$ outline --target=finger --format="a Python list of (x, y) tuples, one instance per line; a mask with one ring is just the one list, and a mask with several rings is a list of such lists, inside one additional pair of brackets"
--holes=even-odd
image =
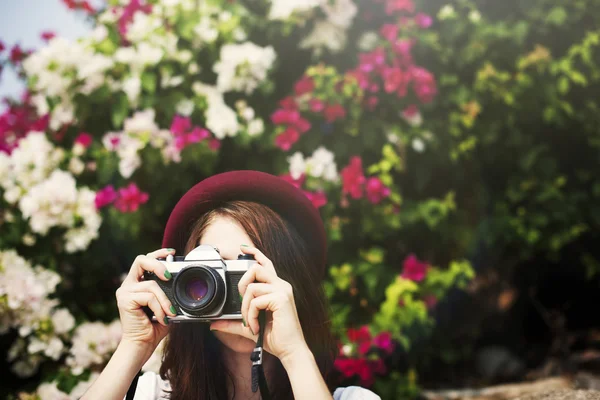
[(260, 326), (258, 318), (261, 310), (275, 311), (279, 308), (279, 304), (284, 297), (279, 294), (281, 293), (273, 292), (272, 293), (254, 298), (249, 305), (247, 320), (247, 325), (251, 328), (253, 332), (259, 332)]
[(259, 250), (257, 248), (244, 245), (240, 246), (242, 251), (246, 254), (250, 254), (254, 256), (255, 260), (261, 265), (267, 269), (271, 270), (276, 276), (277, 274), (272, 261), (268, 258)]
[(176, 316), (176, 311), (171, 302), (168, 298), (164, 292), (155, 281), (146, 281), (144, 282), (139, 282), (131, 286), (130, 292), (150, 292), (156, 297), (165, 313), (171, 316)]
[(168, 326), (168, 321), (164, 312), (157, 298), (152, 293), (148, 292), (130, 292), (130, 300), (136, 305), (140, 307), (147, 306), (155, 315), (157, 320), (160, 324), (164, 326)]
[(210, 328), (211, 331), (216, 331), (228, 333), (237, 335), (245, 337), (256, 342), (258, 337), (253, 333), (249, 327), (244, 327), (240, 321), (228, 320), (218, 320), (211, 323)]
[(175, 249), (169, 248), (162, 248), (146, 254), (146, 256), (153, 258), (165, 258), (168, 254), (174, 255), (175, 251)]
[(142, 255), (138, 255), (134, 261), (127, 276), (125, 280), (128, 283), (137, 283), (143, 275), (145, 270), (146, 271), (152, 272), (162, 280), (167, 281), (172, 278), (166, 269), (165, 265), (156, 259), (151, 257)]
[(262, 283), (250, 283), (247, 288), (243, 297), (241, 308), (241, 313), (244, 319), (247, 321), (247, 312), (251, 301), (256, 297), (271, 293), (275, 290), (274, 286), (270, 284)]
[(277, 276), (271, 271), (265, 268), (258, 264), (254, 264), (253, 266), (249, 268), (239, 281), (238, 286), (239, 293), (243, 296), (245, 292), (248, 285), (256, 281), (264, 283), (273, 283), (277, 281)]

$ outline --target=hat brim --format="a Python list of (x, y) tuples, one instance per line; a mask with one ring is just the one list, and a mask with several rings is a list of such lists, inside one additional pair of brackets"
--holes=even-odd
[(322, 219), (318, 211), (302, 191), (283, 179), (273, 175), (257, 171), (242, 170), (228, 172), (215, 175), (204, 180), (195, 185), (180, 199), (172, 211), (165, 228), (162, 244), (163, 248), (174, 248), (177, 254), (182, 254), (194, 224), (205, 213), (217, 207), (224, 202), (238, 200), (253, 201), (267, 206), (277, 213), (294, 226), (300, 235), (304, 238), (313, 260), (324, 269), (326, 258), (326, 235)]

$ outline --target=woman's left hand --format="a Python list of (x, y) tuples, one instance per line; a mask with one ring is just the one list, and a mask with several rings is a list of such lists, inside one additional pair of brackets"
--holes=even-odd
[(272, 262), (257, 248), (241, 246), (243, 253), (253, 255), (257, 263), (246, 272), (240, 280), (238, 287), (240, 294), (243, 298), (241, 309), (242, 316), (246, 322), (245, 326), (240, 321), (219, 320), (212, 323), (210, 329), (239, 335), (250, 339), (256, 342), (259, 329), (259, 310), (267, 310), (263, 342), (263, 346), (265, 350), (282, 360), (291, 356), (294, 352), (305, 350), (306, 344), (295, 305), (292, 285), (278, 277)]

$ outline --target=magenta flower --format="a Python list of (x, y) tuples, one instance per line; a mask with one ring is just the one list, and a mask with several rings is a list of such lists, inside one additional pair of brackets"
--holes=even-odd
[(373, 344), (384, 351), (385, 353), (390, 354), (394, 351), (395, 346), (390, 332), (380, 332), (373, 340)]
[(303, 173), (298, 179), (294, 179), (291, 175), (292, 174), (284, 174), (279, 176), (280, 178), (293, 185), (297, 188), (301, 188), (305, 180), (305, 176)]
[(405, 97), (410, 77), (408, 74), (398, 67), (386, 67), (382, 72), (382, 78), (384, 82), (384, 88), (385, 92), (389, 93), (398, 92), (399, 97)]
[(433, 309), (437, 304), (438, 300), (435, 296), (431, 295), (428, 295), (423, 297), (423, 301), (426, 305), (429, 310)]
[(414, 281), (419, 282), (425, 279), (428, 267), (427, 263), (419, 261), (414, 254), (410, 254), (403, 262), (403, 271), (401, 275), (402, 278)]
[(339, 119), (343, 119), (346, 115), (346, 111), (343, 106), (339, 104), (334, 104), (336, 105), (329, 105), (325, 107), (324, 113), (325, 119), (328, 123), (332, 123)]
[(21, 49), (20, 45), (17, 44), (11, 49), (9, 57), (10, 61), (14, 64), (17, 64), (23, 60), (27, 55), (27, 53)]
[(97, 209), (99, 209), (113, 203), (117, 198), (117, 193), (112, 185), (108, 185), (96, 193), (95, 201), (95, 205)]
[(432, 17), (426, 14), (422, 13), (418, 13), (415, 17), (415, 20), (418, 26), (424, 29), (426, 29), (430, 27), (433, 23), (433, 21)]
[(221, 145), (221, 141), (215, 138), (212, 138), (209, 142), (209, 148), (214, 151), (216, 151), (220, 149)]
[(56, 34), (53, 32), (49, 31), (45, 31), (41, 33), (41, 39), (47, 42), (56, 37)]
[(369, 201), (373, 204), (379, 204), (382, 200), (390, 195), (391, 191), (388, 187), (384, 185), (378, 177), (372, 177), (367, 179), (366, 184), (366, 194)]
[(82, 145), (83, 147), (87, 148), (92, 144), (93, 138), (89, 133), (88, 133), (83, 132), (79, 134), (75, 140), (75, 143), (78, 144)]
[(371, 341), (372, 337), (368, 326), (365, 325), (358, 329), (349, 328), (347, 332), (348, 337), (349, 341), (356, 344), (358, 349), (358, 353), (362, 356), (367, 354), (371, 347)]
[(311, 192), (307, 191), (303, 191), (304, 193), (309, 199), (312, 203), (315, 208), (320, 208), (326, 205), (327, 203), (327, 198), (324, 192), (323, 191)]
[(381, 359), (373, 360), (368, 360), (364, 358), (352, 359), (354, 358), (337, 358), (334, 363), (334, 367), (341, 372), (344, 377), (349, 378), (353, 376), (359, 376), (361, 385), (365, 387), (369, 387), (373, 385), (375, 378), (375, 374), (381, 375), (386, 372), (385, 365)]
[(192, 126), (190, 117), (186, 117), (175, 115), (172, 121), (170, 129), (171, 132), (176, 135), (181, 135), (188, 132)]
[(289, 151), (293, 145), (299, 140), (300, 134), (295, 128), (288, 127), (284, 132), (278, 135), (275, 139), (275, 145), (285, 151)]
[(306, 76), (303, 77), (303, 78), (298, 81), (295, 85), (294, 89), (296, 96), (300, 96), (307, 93), (311, 93), (315, 88), (315, 84), (313, 78)]
[(437, 88), (435, 78), (433, 74), (423, 68), (417, 67), (413, 67), (410, 71), (411, 76), (414, 82), (414, 89), (416, 94), (420, 101), (424, 103), (428, 103), (432, 102), (434, 98), (437, 93)]
[(129, 4), (124, 8), (120, 18), (118, 22), (118, 28), (120, 33), (122, 37), (125, 37), (130, 23), (133, 22), (134, 16), (137, 12), (142, 12), (148, 14), (152, 11), (152, 5), (148, 4), (144, 4), (141, 0), (130, 0)]
[(312, 112), (318, 113), (322, 112), (325, 108), (325, 104), (322, 100), (316, 99), (311, 99), (309, 102), (309, 107)]
[(398, 29), (399, 31), (398, 25), (394, 24), (385, 24), (381, 27), (380, 32), (381, 34), (387, 41), (391, 42), (395, 42), (398, 36)]
[(147, 193), (141, 192), (135, 183), (131, 183), (126, 187), (118, 190), (118, 196), (115, 202), (115, 206), (121, 213), (133, 212), (137, 211), (140, 205), (146, 203), (150, 197)]
[(0, 53), (4, 51), (6, 47), (5, 46), (3, 42), (1, 40), (0, 43)]
[(362, 166), (362, 160), (358, 155), (351, 158), (349, 165), (343, 168), (340, 174), (342, 179), (343, 186), (342, 189), (342, 194), (348, 194), (355, 199), (363, 198), (363, 189), (366, 179), (363, 173)]
[(386, 13), (389, 15), (397, 11), (405, 11), (411, 13), (415, 11), (415, 6), (412, 0), (387, 0), (386, 9)]

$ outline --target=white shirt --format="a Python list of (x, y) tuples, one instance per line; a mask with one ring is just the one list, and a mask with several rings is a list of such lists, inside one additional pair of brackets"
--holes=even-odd
[[(171, 390), (170, 385), (168, 381), (163, 381), (159, 375), (153, 372), (146, 372), (139, 378), (134, 399), (135, 400), (164, 400), (168, 399), (168, 395), (167, 391)], [(333, 396), (334, 400), (382, 400), (379, 396), (368, 390), (357, 386), (351, 386), (344, 388), (338, 388), (334, 391)]]

